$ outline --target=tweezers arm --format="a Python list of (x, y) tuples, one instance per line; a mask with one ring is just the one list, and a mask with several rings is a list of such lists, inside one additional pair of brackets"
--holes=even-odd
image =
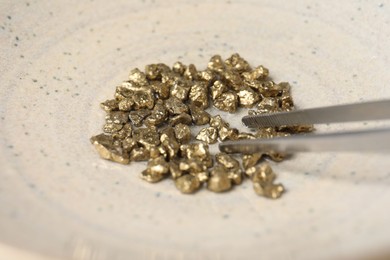
[(269, 139), (243, 140), (223, 142), (219, 144), (220, 151), (228, 153), (250, 153), (266, 151), (274, 151), (286, 153), (301, 152), (341, 151), (364, 152), (377, 151), (390, 152), (390, 128), (383, 129), (379, 129), (355, 132), (348, 132), (324, 134), (297, 135), (288, 137), (281, 137)]
[(358, 121), (379, 120), (390, 119), (390, 100), (383, 100), (379, 101), (376, 101), (352, 104), (334, 106), (308, 109), (286, 112), (246, 116), (242, 118), (242, 122), (249, 127), (272, 127), (284, 125), (292, 125), (309, 124), (326, 123), (347, 122)]

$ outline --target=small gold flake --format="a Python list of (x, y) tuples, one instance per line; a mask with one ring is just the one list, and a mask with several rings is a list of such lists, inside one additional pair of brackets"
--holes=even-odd
[(188, 106), (185, 104), (179, 99), (177, 97), (173, 96), (166, 100), (165, 105), (166, 109), (168, 110), (170, 115), (177, 115), (183, 113), (188, 113), (189, 111)]
[(129, 75), (129, 81), (139, 85), (142, 86), (147, 85), (148, 83), (145, 73), (142, 72), (137, 68), (131, 71)]
[(176, 73), (175, 73), (171, 71), (165, 71), (161, 73), (161, 82), (170, 86), (171, 88), (175, 83), (176, 82), (184, 80), (184, 78)]
[(229, 86), (231, 88), (236, 91), (239, 91), (243, 85), (243, 81), (239, 73), (231, 69), (229, 70), (227, 69), (221, 73), (224, 80)]
[(267, 127), (263, 128), (259, 128), (255, 134), (255, 137), (258, 138), (272, 138), (276, 136), (277, 134), (274, 128), (270, 127)]
[(230, 125), (225, 121), (224, 121), (220, 115), (217, 115), (210, 118), (210, 126), (214, 127), (219, 130), (220, 129), (223, 127), (229, 127)]
[(251, 76), (252, 80), (258, 80), (258, 79), (262, 80), (267, 78), (269, 74), (269, 70), (261, 65), (257, 67), (251, 72)]
[(188, 143), (190, 141), (191, 137), (191, 131), (189, 126), (185, 124), (179, 123), (181, 124), (177, 124), (174, 128), (175, 135), (177, 140), (182, 144)]
[(216, 78), (216, 74), (211, 70), (210, 69), (206, 69), (206, 70), (199, 72), (198, 73), (198, 77), (201, 81), (202, 80), (206, 81), (207, 84), (212, 83), (212, 81)]
[(244, 169), (248, 169), (254, 166), (260, 161), (263, 156), (263, 153), (259, 152), (251, 154), (246, 154), (242, 155), (242, 161)]
[(286, 126), (276, 127), (277, 131), (290, 133), (293, 134), (304, 133), (308, 133), (314, 131), (314, 126), (312, 125), (297, 125), (295, 126)]
[(238, 129), (234, 128), (230, 128), (224, 126), (219, 129), (218, 130), (218, 134), (219, 138), (221, 141), (228, 140), (237, 140), (238, 138), (239, 133)]
[(281, 105), (280, 106), (282, 111), (286, 111), (285, 112), (293, 110), (294, 106), (294, 103), (292, 97), (289, 95), (284, 95), (279, 99), (281, 103)]
[(160, 63), (158, 64), (150, 64), (145, 66), (145, 70), (146, 78), (150, 80), (161, 80), (164, 73), (168, 73), (171, 71), (169, 67), (167, 65)]
[(133, 98), (125, 98), (120, 101), (119, 101), (118, 105), (118, 109), (121, 111), (129, 112), (132, 108), (134, 104), (134, 102)]
[(169, 170), (170, 174), (173, 179), (177, 179), (179, 177), (183, 175), (183, 173), (180, 169), (179, 167), (179, 163), (175, 160), (170, 160), (169, 163)]
[(125, 138), (122, 142), (122, 147), (125, 152), (129, 154), (130, 154), (131, 151), (136, 147), (138, 147), (137, 141), (130, 137)]
[(228, 91), (221, 94), (221, 95), (214, 100), (213, 104), (217, 109), (231, 113), (233, 113), (237, 110), (238, 102), (238, 97), (236, 93), (232, 91)]
[(252, 110), (248, 110), (248, 115), (257, 115), (260, 113), (255, 110), (251, 109)]
[(191, 64), (185, 69), (183, 76), (187, 79), (190, 80), (195, 80), (197, 76), (198, 73), (196, 68), (195, 65)]
[(219, 72), (223, 71), (225, 67), (224, 61), (222, 59), (220, 55), (214, 55), (210, 60), (208, 64), (208, 69)]
[(218, 134), (218, 132), (216, 128), (209, 126), (211, 127), (202, 128), (196, 137), (197, 140), (202, 141), (203, 141), (209, 144), (213, 144), (217, 142)]
[(182, 124), (191, 125), (192, 123), (192, 118), (189, 114), (185, 113), (181, 113), (181, 114), (176, 115), (170, 118), (169, 123), (172, 126), (174, 126), (178, 124)]
[(217, 115), (210, 118), (210, 126), (214, 127), (218, 130), (218, 134), (219, 138), (221, 141), (228, 140), (236, 140), (238, 137), (239, 132), (238, 129), (232, 128), (230, 128), (228, 123), (222, 119), (223, 118), (219, 115)]
[(202, 82), (198, 82), (191, 87), (189, 94), (189, 98), (192, 104), (202, 108), (206, 108), (209, 106), (208, 97), (208, 89), (206, 84)]
[(159, 145), (160, 143), (160, 138), (159, 133), (158, 133), (156, 128), (154, 127), (147, 127), (145, 128), (138, 128), (133, 130), (133, 138), (138, 142), (144, 145), (144, 146), (151, 145)]
[(187, 174), (185, 175), (180, 177), (175, 180), (175, 185), (177, 189), (181, 192), (185, 194), (189, 194), (193, 193), (198, 190), (201, 186), (201, 181), (200, 183), (199, 179), (192, 175)]
[(191, 87), (190, 86), (185, 80), (176, 80), (172, 85), (170, 91), (171, 96), (177, 97), (179, 99), (183, 101), (184, 101), (188, 99), (188, 95)]
[(279, 85), (272, 81), (269, 81), (262, 83), (260, 88), (259, 89), (260, 94), (265, 97), (277, 97), (281, 95), (283, 91), (283, 88)]
[(123, 124), (129, 122), (128, 113), (120, 111), (110, 111), (112, 112), (107, 113), (106, 118), (106, 123)]
[(272, 151), (268, 151), (270, 152), (266, 152), (265, 155), (269, 157), (272, 160), (276, 162), (280, 162), (284, 160), (286, 158), (286, 154), (281, 153)]
[(161, 175), (163, 176), (168, 174), (169, 172), (169, 164), (165, 160), (163, 157), (158, 157), (148, 161), (148, 163), (147, 167), (152, 175), (156, 176), (157, 175)]
[(162, 100), (158, 100), (155, 105), (151, 113), (144, 121), (145, 125), (150, 126), (156, 126), (160, 125), (166, 121), (168, 116), (168, 112)]
[(156, 64), (150, 64), (145, 66), (145, 73), (146, 77), (150, 80), (157, 80), (160, 76), (161, 78), (161, 72)]
[(210, 154), (208, 145), (204, 143), (191, 143), (189, 144), (184, 144), (180, 146), (180, 149), (182, 157), (189, 159), (198, 159), (204, 162), (205, 162), (207, 167), (211, 167), (213, 162)]
[(149, 168), (147, 168), (141, 172), (139, 176), (142, 179), (146, 181), (151, 183), (155, 183), (163, 179), (164, 177), (164, 175), (151, 171)]
[(158, 81), (153, 81), (151, 84), (152, 89), (156, 95), (157, 98), (160, 99), (165, 99), (169, 98), (170, 94), (170, 87), (167, 83), (163, 83)]
[(151, 88), (149, 87), (143, 87), (138, 90), (134, 92), (134, 97), (133, 95), (134, 103), (134, 108), (136, 109), (140, 109), (144, 108), (151, 109), (154, 107), (154, 94)]
[(235, 53), (229, 58), (225, 60), (225, 64), (231, 67), (235, 70), (241, 73), (244, 72), (252, 70), (248, 62), (244, 59), (237, 53)]
[(284, 95), (290, 95), (291, 86), (290, 85), (288, 82), (282, 82), (278, 83), (278, 84), (281, 89), (282, 91), (283, 96)]
[(254, 182), (253, 185), (255, 191), (258, 195), (273, 199), (276, 199), (281, 197), (285, 190), (283, 185), (281, 184), (271, 184), (264, 186), (259, 183)]
[(118, 110), (119, 108), (118, 101), (114, 99), (110, 100), (106, 100), (105, 102), (103, 102), (100, 104), (101, 108), (107, 112), (112, 111)]
[(228, 178), (236, 185), (240, 185), (242, 183), (243, 177), (242, 171), (239, 167), (237, 168), (233, 168), (228, 170), (227, 175), (228, 173)]
[(112, 134), (119, 131), (123, 128), (123, 124), (107, 123), (103, 126), (103, 132), (106, 133)]
[(154, 159), (159, 157), (168, 158), (165, 155), (160, 152), (160, 146), (154, 145), (150, 145), (146, 147), (145, 147), (149, 153), (149, 155), (150, 159)]
[(186, 70), (187, 67), (182, 63), (178, 61), (174, 63), (172, 69), (175, 72), (181, 75), (183, 75)]
[(257, 106), (257, 111), (260, 113), (267, 113), (278, 112), (279, 110), (279, 105), (278, 100), (277, 98), (267, 97), (262, 99)]
[(124, 151), (120, 145), (116, 145), (113, 140), (111, 136), (103, 134), (102, 134), (95, 136), (90, 139), (91, 143), (95, 146), (95, 148), (101, 157), (101, 158), (109, 160), (123, 164), (128, 164), (130, 160), (128, 154)]
[(119, 139), (122, 140), (127, 139), (125, 138), (131, 137), (132, 133), (132, 127), (130, 123), (126, 123), (120, 130), (115, 132), (111, 133), (113, 138)]
[(135, 91), (139, 90), (141, 86), (139, 84), (129, 81), (125, 81), (121, 83), (121, 85), (116, 88), (116, 92), (121, 95), (123, 95), (124, 98), (133, 96), (134, 91)]
[(221, 81), (220, 80), (216, 80), (211, 87), (211, 96), (213, 100), (214, 100), (220, 96), (225, 92), (228, 91), (228, 87)]
[(133, 161), (145, 161), (149, 159), (150, 158), (150, 154), (148, 150), (144, 147), (135, 147), (130, 153), (130, 160)]
[[(132, 85), (132, 83), (127, 82), (123, 82), (122, 85), (117, 87), (114, 96), (116, 101), (118, 102), (126, 98), (130, 98), (134, 95), (134, 91)], [(130, 85), (130, 89), (129, 87)]]
[(206, 171), (197, 172), (189, 173), (192, 175), (196, 177), (199, 181), (203, 183), (208, 181), (209, 177), (209, 173), (208, 170), (204, 170)]
[(241, 184), (242, 180), (242, 171), (240, 167), (239, 162), (230, 155), (229, 155), (225, 153), (220, 153), (215, 156), (217, 162), (225, 167), (228, 171), (227, 170), (228, 177), (233, 183), (237, 185)]
[(202, 172), (207, 170), (207, 168), (202, 161), (196, 158), (192, 158), (190, 159), (183, 159), (179, 164), (179, 169), (187, 173), (197, 173)]
[(284, 191), (284, 189), (283, 185), (279, 184), (274, 184), (273, 181), (274, 181), (276, 177), (271, 167), (267, 164), (257, 166), (251, 167), (251, 169), (255, 168), (254, 169), (251, 175), (252, 180), (254, 189), (257, 194), (268, 198), (276, 199), (280, 197)]
[(215, 157), (217, 162), (221, 164), (228, 169), (237, 168), (239, 167), (239, 162), (230, 155), (229, 155), (225, 153), (217, 153)]
[(239, 102), (239, 105), (243, 107), (250, 108), (254, 106), (259, 100), (259, 95), (250, 88), (248, 87), (240, 89), (237, 93)]
[(205, 111), (201, 108), (195, 105), (196, 104), (191, 104), (189, 107), (193, 123), (196, 125), (203, 125), (209, 123), (210, 119), (210, 114)]
[(168, 126), (166, 127), (160, 131), (160, 141), (162, 142), (166, 140), (170, 140), (175, 139), (175, 135), (174, 128), (170, 127), (172, 126)]
[(207, 188), (212, 191), (215, 192), (223, 192), (231, 189), (232, 185), (231, 181), (228, 176), (227, 171), (227, 170), (224, 166), (220, 165), (216, 165), (211, 171), (211, 175), (207, 183)]
[(163, 147), (166, 154), (167, 159), (171, 159), (176, 157), (180, 147), (180, 144), (174, 139), (170, 139), (172, 140), (166, 140), (162, 141), (162, 147)]
[(147, 109), (138, 109), (140, 110), (131, 111), (129, 114), (129, 118), (131, 122), (133, 125), (138, 127), (142, 126), (143, 122), (144, 119), (151, 114), (151, 111)]
[(256, 137), (251, 133), (242, 132), (238, 134), (237, 138), (238, 140), (249, 139), (256, 139)]
[(157, 147), (159, 154), (167, 160), (171, 161), (174, 157), (170, 158), (170, 156), (172, 153), (169, 154), (169, 152), (167, 148), (166, 149), (165, 145), (162, 144)]
[(191, 174), (192, 175), (196, 177), (197, 177), (200, 182), (205, 182), (208, 180), (209, 176), (207, 169), (208, 168), (205, 162), (201, 160), (196, 158), (191, 158), (193, 159), (185, 159), (181, 160), (179, 164), (179, 168), (182, 172)]
[(256, 166), (254, 166), (256, 169), (251, 177), (253, 182), (258, 182), (263, 184), (267, 184), (271, 183), (275, 180), (276, 176), (273, 171), (269, 164), (264, 163), (264, 164)]

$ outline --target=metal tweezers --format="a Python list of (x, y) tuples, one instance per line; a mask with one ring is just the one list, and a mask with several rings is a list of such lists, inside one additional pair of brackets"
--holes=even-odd
[[(263, 139), (228, 141), (219, 144), (219, 148), (222, 152), (231, 153), (251, 153), (265, 151), (274, 151), (286, 153), (299, 152), (343, 151), (369, 152), (372, 151), (390, 151), (390, 128), (380, 128), (357, 131), (316, 134), (301, 134), (284, 137), (279, 137), (268, 139)], [(299, 110), (285, 112), (246, 116), (242, 118), (242, 122), (248, 127), (252, 128), (267, 127), (273, 127), (287, 125), (318, 124), (329, 123), (378, 120), (383, 120), (390, 119), (390, 100), (367, 102)]]

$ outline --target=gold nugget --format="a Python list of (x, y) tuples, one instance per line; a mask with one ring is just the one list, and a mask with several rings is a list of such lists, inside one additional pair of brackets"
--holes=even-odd
[(217, 109), (231, 113), (233, 113), (237, 110), (238, 102), (238, 97), (236, 93), (232, 91), (228, 91), (221, 94), (221, 95), (214, 100), (213, 104)]
[(231, 181), (228, 176), (227, 171), (227, 169), (222, 165), (217, 165), (212, 169), (211, 174), (211, 176), (208, 181), (207, 186), (208, 189), (214, 192), (223, 192), (231, 189), (232, 185)]
[(208, 97), (208, 89), (206, 84), (202, 82), (198, 82), (191, 87), (189, 94), (189, 98), (192, 104), (193, 104), (204, 109), (208, 107), (209, 106)]
[(218, 134), (217, 129), (213, 127), (207, 127), (202, 129), (201, 129), (199, 133), (197, 134), (196, 139), (200, 141), (203, 141), (209, 144), (213, 144), (217, 142)]
[(173, 96), (183, 101), (185, 101), (188, 99), (188, 95), (191, 87), (189, 82), (183, 79), (182, 80), (178, 79), (179, 80), (175, 80), (172, 84), (170, 91), (171, 96)]
[(225, 64), (229, 66), (238, 72), (242, 73), (243, 72), (250, 71), (251, 69), (251, 68), (248, 62), (244, 59), (237, 53), (235, 53), (229, 58), (225, 60)]
[(187, 194), (193, 193), (199, 189), (201, 185), (201, 182), (194, 176), (187, 174), (185, 175), (180, 177), (175, 180), (175, 184), (176, 188), (182, 192), (182, 193)]
[(188, 106), (185, 104), (178, 98), (174, 96), (171, 97), (165, 101), (165, 106), (168, 111), (170, 115), (177, 115), (183, 113), (188, 113), (189, 111)]
[(95, 146), (95, 148), (101, 157), (101, 158), (109, 160), (123, 164), (128, 164), (130, 160), (129, 157), (128, 153), (120, 146), (120, 144), (114, 142), (114, 140), (109, 136), (104, 134), (100, 134), (100, 135), (95, 136), (90, 139), (91, 143)]
[(185, 124), (180, 123), (176, 125), (175, 124), (174, 130), (176, 139), (182, 144), (188, 143), (190, 141), (191, 137), (191, 131), (189, 126)]
[(234, 184), (238, 185), (242, 183), (242, 171), (240, 167), (239, 162), (230, 155), (229, 155), (225, 153), (220, 153), (215, 156), (217, 162), (222, 165), (227, 169), (228, 169), (228, 177)]
[(119, 105), (117, 100), (113, 99), (111, 100), (107, 100), (104, 102), (103, 102), (100, 104), (101, 108), (107, 112), (112, 111), (118, 110), (119, 109)]
[(269, 198), (276, 199), (280, 197), (284, 191), (284, 189), (283, 185), (279, 184), (274, 184), (273, 181), (274, 181), (276, 177), (270, 166), (268, 164), (264, 164), (256, 167), (251, 167), (254, 168), (253, 173), (252, 172), (251, 177), (253, 182), (253, 186), (255, 191), (258, 195), (263, 196)]
[(201, 108), (197, 106), (194, 104), (190, 104), (190, 106), (189, 106), (192, 119), (192, 122), (196, 125), (203, 125), (209, 123), (210, 119), (210, 114), (205, 111)]

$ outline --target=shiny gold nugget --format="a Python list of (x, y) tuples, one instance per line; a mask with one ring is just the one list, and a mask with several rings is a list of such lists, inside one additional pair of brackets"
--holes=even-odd
[(191, 139), (191, 131), (189, 126), (185, 124), (180, 123), (176, 125), (175, 124), (174, 130), (176, 138), (179, 142), (183, 144), (188, 143)]
[(209, 144), (213, 144), (217, 142), (218, 134), (218, 132), (216, 128), (210, 126), (210, 127), (205, 128), (201, 129), (199, 133), (197, 134), (196, 139), (200, 141), (203, 141)]
[(201, 183), (197, 177), (187, 174), (185, 175), (180, 177), (175, 180), (175, 184), (176, 188), (182, 192), (182, 193), (187, 194), (193, 193), (199, 189), (201, 185)]
[(232, 186), (231, 180), (229, 178), (227, 173), (227, 169), (223, 166), (221, 165), (217, 165), (211, 170), (211, 175), (208, 181), (207, 186), (208, 189), (214, 192), (222, 192), (230, 190)]
[(109, 136), (104, 134), (100, 134), (100, 135), (95, 136), (90, 139), (91, 143), (95, 146), (95, 148), (101, 157), (101, 158), (109, 160), (123, 164), (128, 164), (130, 161), (129, 156), (118, 143), (115, 143), (113, 139)]
[(276, 199), (280, 197), (284, 191), (284, 189), (283, 185), (279, 184), (274, 184), (273, 181), (275, 180), (276, 176), (271, 168), (268, 164), (263, 164), (263, 165), (251, 167), (251, 168), (246, 171), (252, 171), (251, 176), (253, 182), (253, 186), (255, 191), (258, 195), (263, 196), (269, 198)]

